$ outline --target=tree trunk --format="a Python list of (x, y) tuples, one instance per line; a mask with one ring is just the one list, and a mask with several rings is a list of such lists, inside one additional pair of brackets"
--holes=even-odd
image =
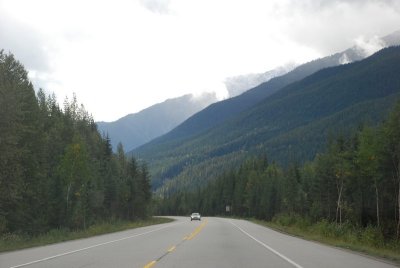
[(400, 179), (398, 175), (398, 183), (399, 187), (398, 192), (398, 197), (397, 195), (398, 199), (398, 205), (397, 203), (398, 207), (397, 224), (397, 240), (399, 240), (400, 238)]
[(67, 189), (66, 204), (66, 210), (67, 210), (66, 212), (68, 216), (69, 202), (69, 196), (72, 182), (70, 182)]
[(400, 238), (400, 160), (395, 162), (398, 162), (394, 165), (395, 169), (395, 174), (397, 181), (398, 185), (397, 200), (397, 219), (395, 214), (395, 220), (397, 220), (397, 225), (396, 236), (397, 240), (399, 240)]
[(375, 179), (375, 185), (376, 201), (376, 212), (377, 222), (377, 226), (380, 227), (380, 218), (379, 214), (380, 216), (379, 203), (379, 194), (378, 189), (377, 182)]
[(343, 179), (340, 180), (340, 185), (337, 185), (338, 193), (337, 207), (336, 212), (336, 222), (337, 224), (339, 220), (339, 224), (343, 223), (342, 222), (342, 204), (341, 198), (342, 200), (343, 183)]

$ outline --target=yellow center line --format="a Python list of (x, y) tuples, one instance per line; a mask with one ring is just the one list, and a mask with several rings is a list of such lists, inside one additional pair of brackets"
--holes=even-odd
[(188, 238), (187, 239), (187, 240), (191, 240), (192, 239), (204, 228), (208, 221), (206, 219), (205, 222), (204, 222), (199, 226), (198, 226), (192, 234), (190, 234)]
[(156, 263), (156, 261), (152, 261), (150, 262), (143, 267), (144, 268), (149, 268), (153, 267)]
[(152, 261), (145, 265), (143, 268), (149, 268), (153, 267), (156, 263), (156, 262), (160, 260), (167, 255), (172, 252), (176, 250), (176, 247), (183, 243), (185, 241), (193, 239), (205, 226), (208, 222), (207, 218), (203, 223), (199, 226), (189, 235), (184, 237), (182, 241), (176, 245), (169, 248), (165, 254), (160, 257), (155, 261)]

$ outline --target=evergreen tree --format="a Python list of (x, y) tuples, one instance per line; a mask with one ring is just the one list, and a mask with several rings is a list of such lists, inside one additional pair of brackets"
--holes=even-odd
[(394, 199), (397, 209), (395, 216), (396, 226), (396, 235), (397, 239), (400, 239), (400, 102), (398, 102), (395, 107), (393, 112), (390, 115), (388, 119), (385, 123), (383, 127), (385, 142), (384, 146), (385, 148), (385, 152), (386, 162), (390, 169), (389, 169), (394, 182), (393, 184), (395, 189), (397, 189), (397, 198)]
[(38, 114), (39, 110), (35, 94), (31, 83), (23, 66), (14, 58), (12, 54), (5, 54), (0, 50), (0, 167), (0, 230), (13, 230), (21, 228), (28, 228), (37, 229), (31, 204), (39, 204), (43, 177), (40, 173), (40, 166), (42, 154), (40, 145), (42, 141), (42, 134), (38, 128), (39, 124)]

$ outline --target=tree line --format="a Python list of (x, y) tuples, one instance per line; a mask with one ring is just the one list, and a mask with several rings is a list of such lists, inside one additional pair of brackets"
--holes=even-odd
[(151, 189), (148, 170), (145, 164), (141, 164), (132, 157), (127, 158), (121, 144), (118, 146), (117, 153), (113, 154), (109, 137), (100, 134), (92, 117), (85, 109), (83, 105), (79, 105), (75, 95), (72, 100), (65, 99), (63, 110), (59, 105), (54, 94), (47, 96), (41, 88), (36, 94), (23, 65), (15, 59), (11, 53), (0, 52), (0, 234), (8, 232), (22, 232), (32, 234), (43, 232), (56, 228), (82, 229), (98, 221), (118, 219), (131, 220), (148, 216), (151, 199)]
[(273, 220), (283, 215), (296, 215), (312, 223), (326, 221), (339, 225), (346, 223), (356, 227), (366, 227), (371, 226), (378, 229), (385, 238), (400, 240), (400, 102), (398, 102), (389, 116), (383, 123), (375, 127), (365, 126), (361, 127), (350, 136), (340, 136), (329, 139), (327, 147), (324, 153), (317, 154), (314, 160), (303, 165), (292, 163), (286, 167), (282, 167), (275, 163), (268, 160), (266, 155), (250, 159), (245, 162), (238, 168), (226, 172), (202, 189), (190, 192), (181, 192), (158, 197), (158, 214), (175, 214), (186, 215), (195, 210), (207, 215), (225, 215), (245, 217), (253, 217), (264, 220)]

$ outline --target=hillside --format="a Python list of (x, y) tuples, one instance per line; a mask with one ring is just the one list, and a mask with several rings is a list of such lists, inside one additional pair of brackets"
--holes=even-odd
[(251, 154), (267, 153), (269, 158), (284, 164), (289, 161), (299, 161), (303, 162), (312, 158), (317, 151), (324, 146), (323, 141), (329, 135), (345, 134), (366, 121), (373, 124), (381, 120), (398, 96), (400, 92), (400, 77), (397, 72), (400, 68), (400, 47), (385, 49), (362, 61), (322, 70), (297, 82), (288, 85), (270, 96), (251, 109), (244, 112), (225, 123), (202, 134), (194, 136), (184, 142), (171, 141), (167, 143), (139, 148), (135, 153), (149, 162), (153, 175), (153, 186), (158, 187), (168, 180), (164, 188), (168, 191), (179, 188), (189, 188), (203, 184), (206, 179), (210, 179), (226, 167), (235, 165)]
[(281, 76), (293, 70), (297, 66), (294, 64), (287, 64), (287, 65), (279, 67), (269, 71), (262, 73), (252, 73), (248, 74), (229, 77), (225, 79), (224, 83), (228, 92), (229, 98), (235, 97), (243, 93), (248, 90), (253, 88), (261, 84), (270, 80), (275, 77)]
[[(148, 151), (156, 150), (160, 147), (176, 146), (174, 144), (179, 143), (186, 139), (204, 132), (223, 123), (255, 105), (260, 101), (281, 89), (281, 88), (306, 77), (321, 69), (325, 68), (353, 62), (363, 59), (371, 54), (371, 47), (377, 50), (379, 46), (390, 46), (400, 45), (400, 31), (397, 31), (378, 40), (379, 45), (373, 44), (359, 44), (339, 53), (309, 62), (299, 66), (293, 70), (281, 76), (273, 78), (257, 86), (246, 91), (240, 95), (218, 102), (214, 103), (203, 110), (195, 114), (178, 126), (166, 134), (154, 140), (135, 151), (133, 153), (147, 154)], [(229, 90), (229, 81), (227, 81), (227, 86)], [(376, 39), (370, 42), (376, 43)], [(279, 72), (278, 69), (273, 72)], [(264, 75), (271, 75), (267, 73)]]
[[(168, 132), (183, 122), (188, 118), (210, 105), (218, 101), (215, 93), (204, 93), (198, 96), (189, 94), (176, 98), (169, 99), (163, 102), (151, 106), (137, 113), (130, 114), (112, 122), (97, 122), (100, 133), (109, 136), (112, 145), (115, 151), (119, 142), (122, 143), (123, 147), (128, 151), (132, 150)], [(229, 77), (224, 81), (230, 98), (244, 92), (253, 87), (278, 76), (285, 74), (295, 67), (291, 65), (287, 65), (264, 73), (251, 74)]]
[(112, 145), (115, 151), (120, 141), (127, 151), (131, 150), (153, 139), (166, 133), (181, 123), (190, 116), (201, 110), (210, 104), (216, 102), (217, 99), (214, 93), (203, 93), (202, 95), (194, 97), (194, 96), (190, 94), (180, 97), (167, 100), (161, 103), (156, 104), (137, 113), (130, 114), (113, 122), (97, 122), (100, 133), (108, 134)]
[(175, 142), (181, 143), (181, 141), (204, 132), (234, 117), (240, 113), (254, 106), (261, 100), (269, 96), (284, 87), (309, 75), (321, 69), (342, 64), (344, 58), (348, 61), (356, 61), (364, 58), (364, 53), (355, 47), (330, 56), (315, 60), (299, 66), (285, 75), (276, 77), (237, 96), (213, 104), (192, 116), (171, 131), (147, 144), (143, 148), (139, 148), (132, 153), (147, 154), (147, 151), (157, 150), (158, 146), (168, 146), (169, 143), (172, 147)]

